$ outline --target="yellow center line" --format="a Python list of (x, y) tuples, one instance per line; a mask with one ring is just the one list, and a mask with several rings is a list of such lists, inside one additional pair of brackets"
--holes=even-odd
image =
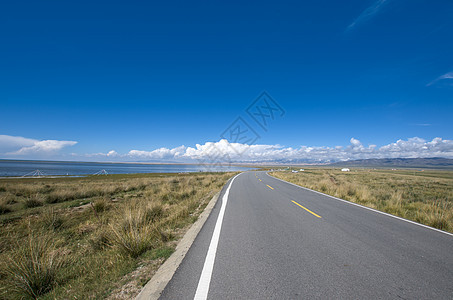
[(273, 190), (275, 189), (269, 185), (266, 186)]
[(260, 178), (259, 181), (262, 181)]
[(294, 201), (292, 201), (292, 202), (305, 210), (310, 213), (319, 218), (323, 218), (322, 217), (306, 208), (298, 203)]

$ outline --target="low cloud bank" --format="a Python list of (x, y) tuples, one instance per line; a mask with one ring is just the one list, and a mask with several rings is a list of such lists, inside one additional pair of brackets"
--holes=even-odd
[(197, 143), (195, 147), (180, 146), (172, 149), (162, 148), (151, 151), (133, 150), (123, 156), (131, 159), (142, 160), (157, 160), (161, 159), (182, 161), (191, 160), (205, 161), (246, 162), (329, 162), (359, 159), (380, 158), (405, 158), (428, 157), (438, 157), (453, 158), (453, 141), (440, 138), (434, 138), (431, 142), (417, 137), (406, 140), (399, 140), (393, 143), (380, 147), (373, 145), (364, 146), (359, 140), (351, 137), (349, 146), (319, 147), (302, 146), (298, 148), (286, 147), (278, 145), (249, 145), (237, 143), (230, 143), (226, 140), (221, 140), (217, 142), (208, 142), (202, 145)]
[[(320, 147), (302, 146), (295, 148), (278, 145), (268, 145), (262, 144), (250, 145), (238, 143), (231, 143), (224, 139), (217, 142), (207, 142), (203, 144), (197, 144), (193, 147), (180, 146), (175, 148), (161, 148), (153, 150), (131, 150), (127, 153), (121, 154), (113, 150), (106, 153), (82, 154), (72, 153), (71, 160), (124, 161), (182, 162), (195, 163), (224, 163), (241, 162), (258, 163), (262, 162), (323, 163), (360, 159), (383, 158), (421, 158), (434, 157), (453, 158), (453, 140), (447, 140), (437, 137), (430, 141), (417, 137), (413, 137), (406, 140), (401, 140), (379, 147), (375, 145), (364, 145), (357, 139), (351, 138), (347, 146)], [(0, 135), (0, 157), (30, 159), (44, 157), (52, 159), (67, 159), (62, 150), (67, 147), (75, 145), (77, 141), (40, 140), (4, 135)]]

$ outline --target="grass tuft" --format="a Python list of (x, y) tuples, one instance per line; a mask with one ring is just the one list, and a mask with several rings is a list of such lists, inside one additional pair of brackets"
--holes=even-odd
[(107, 200), (105, 198), (102, 198), (95, 200), (92, 206), (95, 212), (97, 213), (101, 213), (107, 210), (109, 205)]
[(9, 213), (12, 211), (8, 206), (4, 204), (0, 204), (0, 214), (4, 214)]
[(145, 218), (146, 222), (150, 223), (155, 222), (159, 220), (163, 217), (165, 212), (162, 204), (154, 204), (145, 208)]
[(26, 198), (23, 203), (24, 208), (31, 208), (43, 206), (43, 202), (40, 200), (38, 199), (40, 198), (39, 195), (35, 195)]
[(7, 258), (3, 272), (6, 276), (4, 283), (7, 291), (17, 295), (20, 298), (28, 298), (35, 299), (49, 292), (56, 286), (59, 273), (64, 263), (64, 256), (54, 248), (52, 239), (45, 236), (38, 236), (30, 233), (25, 244), (17, 245), (17, 251)]
[(89, 239), (89, 243), (93, 251), (101, 251), (107, 249), (107, 248), (112, 246), (112, 242), (108, 231), (103, 229), (102, 229), (93, 234), (93, 236)]
[(48, 209), (42, 213), (41, 218), (45, 229), (58, 230), (59, 228), (60, 230), (66, 220), (64, 218), (59, 211), (58, 213), (54, 208), (50, 208)]
[(143, 205), (133, 203), (126, 208), (122, 217), (110, 226), (111, 230), (111, 241), (119, 250), (121, 254), (136, 258), (147, 251), (157, 247), (161, 241), (161, 235), (150, 219), (149, 209)]

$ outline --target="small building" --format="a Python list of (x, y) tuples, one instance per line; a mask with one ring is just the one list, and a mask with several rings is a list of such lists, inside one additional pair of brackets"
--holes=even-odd
[(304, 169), (300, 169), (301, 172), (304, 172)]
[(298, 171), (296, 170), (292, 170), (292, 173), (298, 173)]
[(342, 168), (341, 171), (344, 172), (350, 172), (350, 169), (348, 168)]

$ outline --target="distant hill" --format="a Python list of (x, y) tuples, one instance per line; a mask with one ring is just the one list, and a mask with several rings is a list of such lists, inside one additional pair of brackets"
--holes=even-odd
[(330, 166), (353, 167), (360, 167), (393, 168), (425, 168), (448, 169), (453, 169), (453, 159), (441, 158), (435, 157), (437, 158), (395, 158), (373, 159), (354, 160), (348, 161), (336, 162), (328, 165)]

